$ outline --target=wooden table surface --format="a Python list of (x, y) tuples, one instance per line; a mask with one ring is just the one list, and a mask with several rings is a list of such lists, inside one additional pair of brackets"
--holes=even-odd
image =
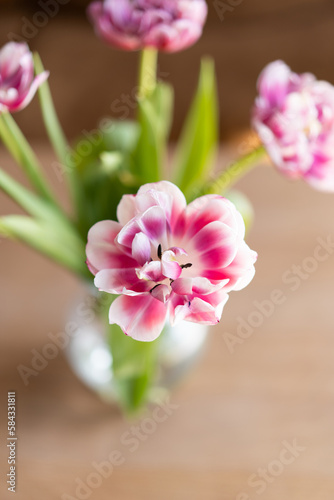
[[(259, 167), (239, 185), (254, 201), (256, 221), (248, 241), (259, 254), (256, 277), (246, 290), (231, 295), (219, 326), (212, 328), (206, 350), (196, 368), (172, 394), (171, 402), (175, 407), (165, 421), (158, 424), (154, 432), (143, 437), (134, 451), (122, 441), (123, 432), (133, 432), (132, 425), (143, 425), (143, 418), (135, 422), (126, 421), (116, 409), (100, 401), (75, 378), (62, 352), (25, 387), (17, 371), (18, 364), (30, 366), (33, 348), (39, 352), (48, 341), (48, 333), (61, 331), (68, 306), (80, 289), (79, 284), (65, 272), (21, 245), (2, 240), (0, 245), (1, 389), (1, 499), (14, 498), (6, 489), (7, 458), (6, 439), (6, 409), (7, 391), (15, 390), (17, 394), (18, 465), (17, 500), (89, 499), (94, 500), (256, 500), (334, 500), (334, 254), (330, 246), (314, 256), (320, 239), (334, 238), (334, 197), (313, 191), (302, 183), (291, 183), (280, 177), (273, 168)], [(105, 462), (116, 449), (124, 462), (115, 466), (112, 473), (90, 492), (76, 492), (77, 483), (94, 480), (94, 463)], [(283, 303), (274, 306), (269, 317), (254, 315), (255, 303), (271, 300), (274, 290), (280, 290)], [(241, 320), (260, 323), (243, 339), (236, 333)], [(50, 166), (52, 157), (46, 149), (39, 146), (38, 151), (45, 165)], [(239, 339), (232, 354), (227, 345), (227, 332)], [(13, 205), (1, 195), (1, 214), (11, 211)], [(0, 151), (1, 164), (8, 169), (14, 168), (4, 152)], [(62, 190), (50, 168), (50, 175), (58, 190)]]

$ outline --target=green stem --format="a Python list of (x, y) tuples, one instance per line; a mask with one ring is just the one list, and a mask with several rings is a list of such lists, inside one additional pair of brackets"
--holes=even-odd
[(148, 48), (141, 52), (140, 66), (139, 77), (139, 88), (138, 97), (141, 99), (150, 96), (154, 91), (156, 87), (157, 79), (157, 66), (158, 52), (156, 49)]
[[(69, 148), (68, 143), (57, 116), (48, 82), (46, 81), (39, 87), (39, 95), (43, 117), (47, 132), (51, 143), (58, 158), (62, 162), (64, 162)], [(36, 75), (37, 75), (45, 71), (41, 60), (38, 54), (34, 53), (34, 60)]]
[(209, 194), (224, 193), (240, 180), (247, 173), (254, 168), (266, 153), (265, 147), (261, 145), (250, 153), (235, 162), (220, 174), (212, 181), (205, 186), (201, 192), (203, 194)]
[[(78, 208), (81, 194), (75, 168), (69, 165), (67, 160), (68, 154), (71, 150), (58, 118), (48, 81), (45, 81), (40, 87), (38, 91), (41, 107), (43, 119), (50, 142), (61, 165), (63, 172), (67, 174), (66, 179), (69, 191), (72, 199)], [(38, 54), (34, 53), (34, 59), (36, 75), (42, 73), (44, 69), (42, 62)]]
[(0, 117), (0, 136), (5, 146), (24, 171), (32, 185), (41, 196), (55, 205), (57, 205), (46, 180), (44, 176), (42, 168), (35, 154), (18, 126), (12, 116), (8, 113), (3, 113)]

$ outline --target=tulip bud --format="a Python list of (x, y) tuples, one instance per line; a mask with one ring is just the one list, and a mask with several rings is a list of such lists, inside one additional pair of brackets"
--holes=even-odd
[(0, 51), (0, 113), (5, 112), (13, 112), (21, 110), (28, 105), (34, 96), (38, 88), (48, 77), (49, 73), (44, 72), (34, 78), (34, 68), (33, 57), (28, 47), (25, 43), (8, 42)]

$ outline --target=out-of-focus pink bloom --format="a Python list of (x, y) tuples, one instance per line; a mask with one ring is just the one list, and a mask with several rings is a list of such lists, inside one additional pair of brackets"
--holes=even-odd
[(88, 15), (95, 27), (97, 34), (107, 42), (124, 50), (136, 50), (151, 47), (167, 52), (174, 52), (182, 50), (194, 44), (201, 35), (207, 14), (207, 5), (205, 0), (106, 0), (102, 1), (95, 1), (88, 7)]
[(334, 191), (334, 87), (327, 82), (317, 80), (313, 75), (306, 73), (300, 75), (292, 72), (288, 66), (282, 61), (277, 61), (270, 64), (264, 69), (259, 78), (258, 85), (259, 96), (256, 101), (253, 113), (253, 124), (274, 163), (280, 171), (292, 178), (303, 178), (316, 189), (327, 191)]
[(102, 221), (93, 226), (89, 232), (86, 250), (88, 267), (95, 276), (95, 286), (102, 291), (120, 295), (111, 305), (109, 317), (110, 323), (117, 323), (127, 335), (142, 341), (151, 341), (158, 337), (162, 330), (168, 313), (172, 324), (182, 320), (205, 324), (215, 324), (219, 321), (230, 291), (243, 289), (252, 279), (255, 271), (254, 266), (257, 256), (244, 241), (245, 227), (241, 215), (230, 201), (217, 195), (204, 196), (187, 205), (182, 193), (173, 183), (162, 181), (142, 186), (136, 195), (125, 195), (119, 203), (117, 215), (119, 221)]
[(10, 112), (19, 111), (28, 105), (34, 96), (38, 88), (48, 77), (49, 73), (45, 71), (34, 78), (34, 68), (33, 57), (28, 47), (25, 43), (8, 42), (0, 51), (0, 113), (9, 111)]

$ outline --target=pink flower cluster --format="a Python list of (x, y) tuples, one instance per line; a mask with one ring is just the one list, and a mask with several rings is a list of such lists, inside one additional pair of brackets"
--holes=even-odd
[(95, 276), (95, 286), (101, 291), (120, 295), (111, 305), (109, 317), (111, 324), (117, 323), (127, 335), (142, 341), (151, 341), (158, 337), (162, 330), (168, 314), (172, 324), (182, 320), (206, 324), (216, 324), (220, 319), (230, 291), (243, 289), (253, 278), (257, 254), (248, 247), (244, 240), (245, 228), (241, 215), (230, 201), (218, 195), (202, 196), (187, 206), (183, 193), (173, 184), (166, 181), (143, 185), (136, 195), (124, 195), (118, 206), (118, 221), (102, 221), (93, 226), (89, 232), (86, 251), (88, 267)]
[(292, 178), (303, 178), (315, 188), (326, 191), (334, 191), (334, 87), (326, 81), (318, 81), (312, 74), (295, 74), (283, 61), (277, 61), (268, 65), (263, 71), (259, 78), (258, 85), (259, 96), (256, 101), (253, 113), (253, 124), (275, 165), (286, 175)]
[(182, 50), (194, 44), (201, 35), (207, 14), (207, 6), (205, 0), (105, 0), (103, 1), (95, 1), (88, 7), (88, 14), (94, 25), (97, 33), (100, 37), (110, 44), (126, 50), (136, 50), (151, 47), (167, 52), (174, 52)]
[(28, 105), (34, 96), (38, 88), (48, 77), (49, 73), (46, 71), (34, 78), (34, 66), (33, 57), (28, 47), (25, 43), (21, 43), (9, 42), (0, 51), (0, 113), (5, 112), (13, 112), (21, 110)]

